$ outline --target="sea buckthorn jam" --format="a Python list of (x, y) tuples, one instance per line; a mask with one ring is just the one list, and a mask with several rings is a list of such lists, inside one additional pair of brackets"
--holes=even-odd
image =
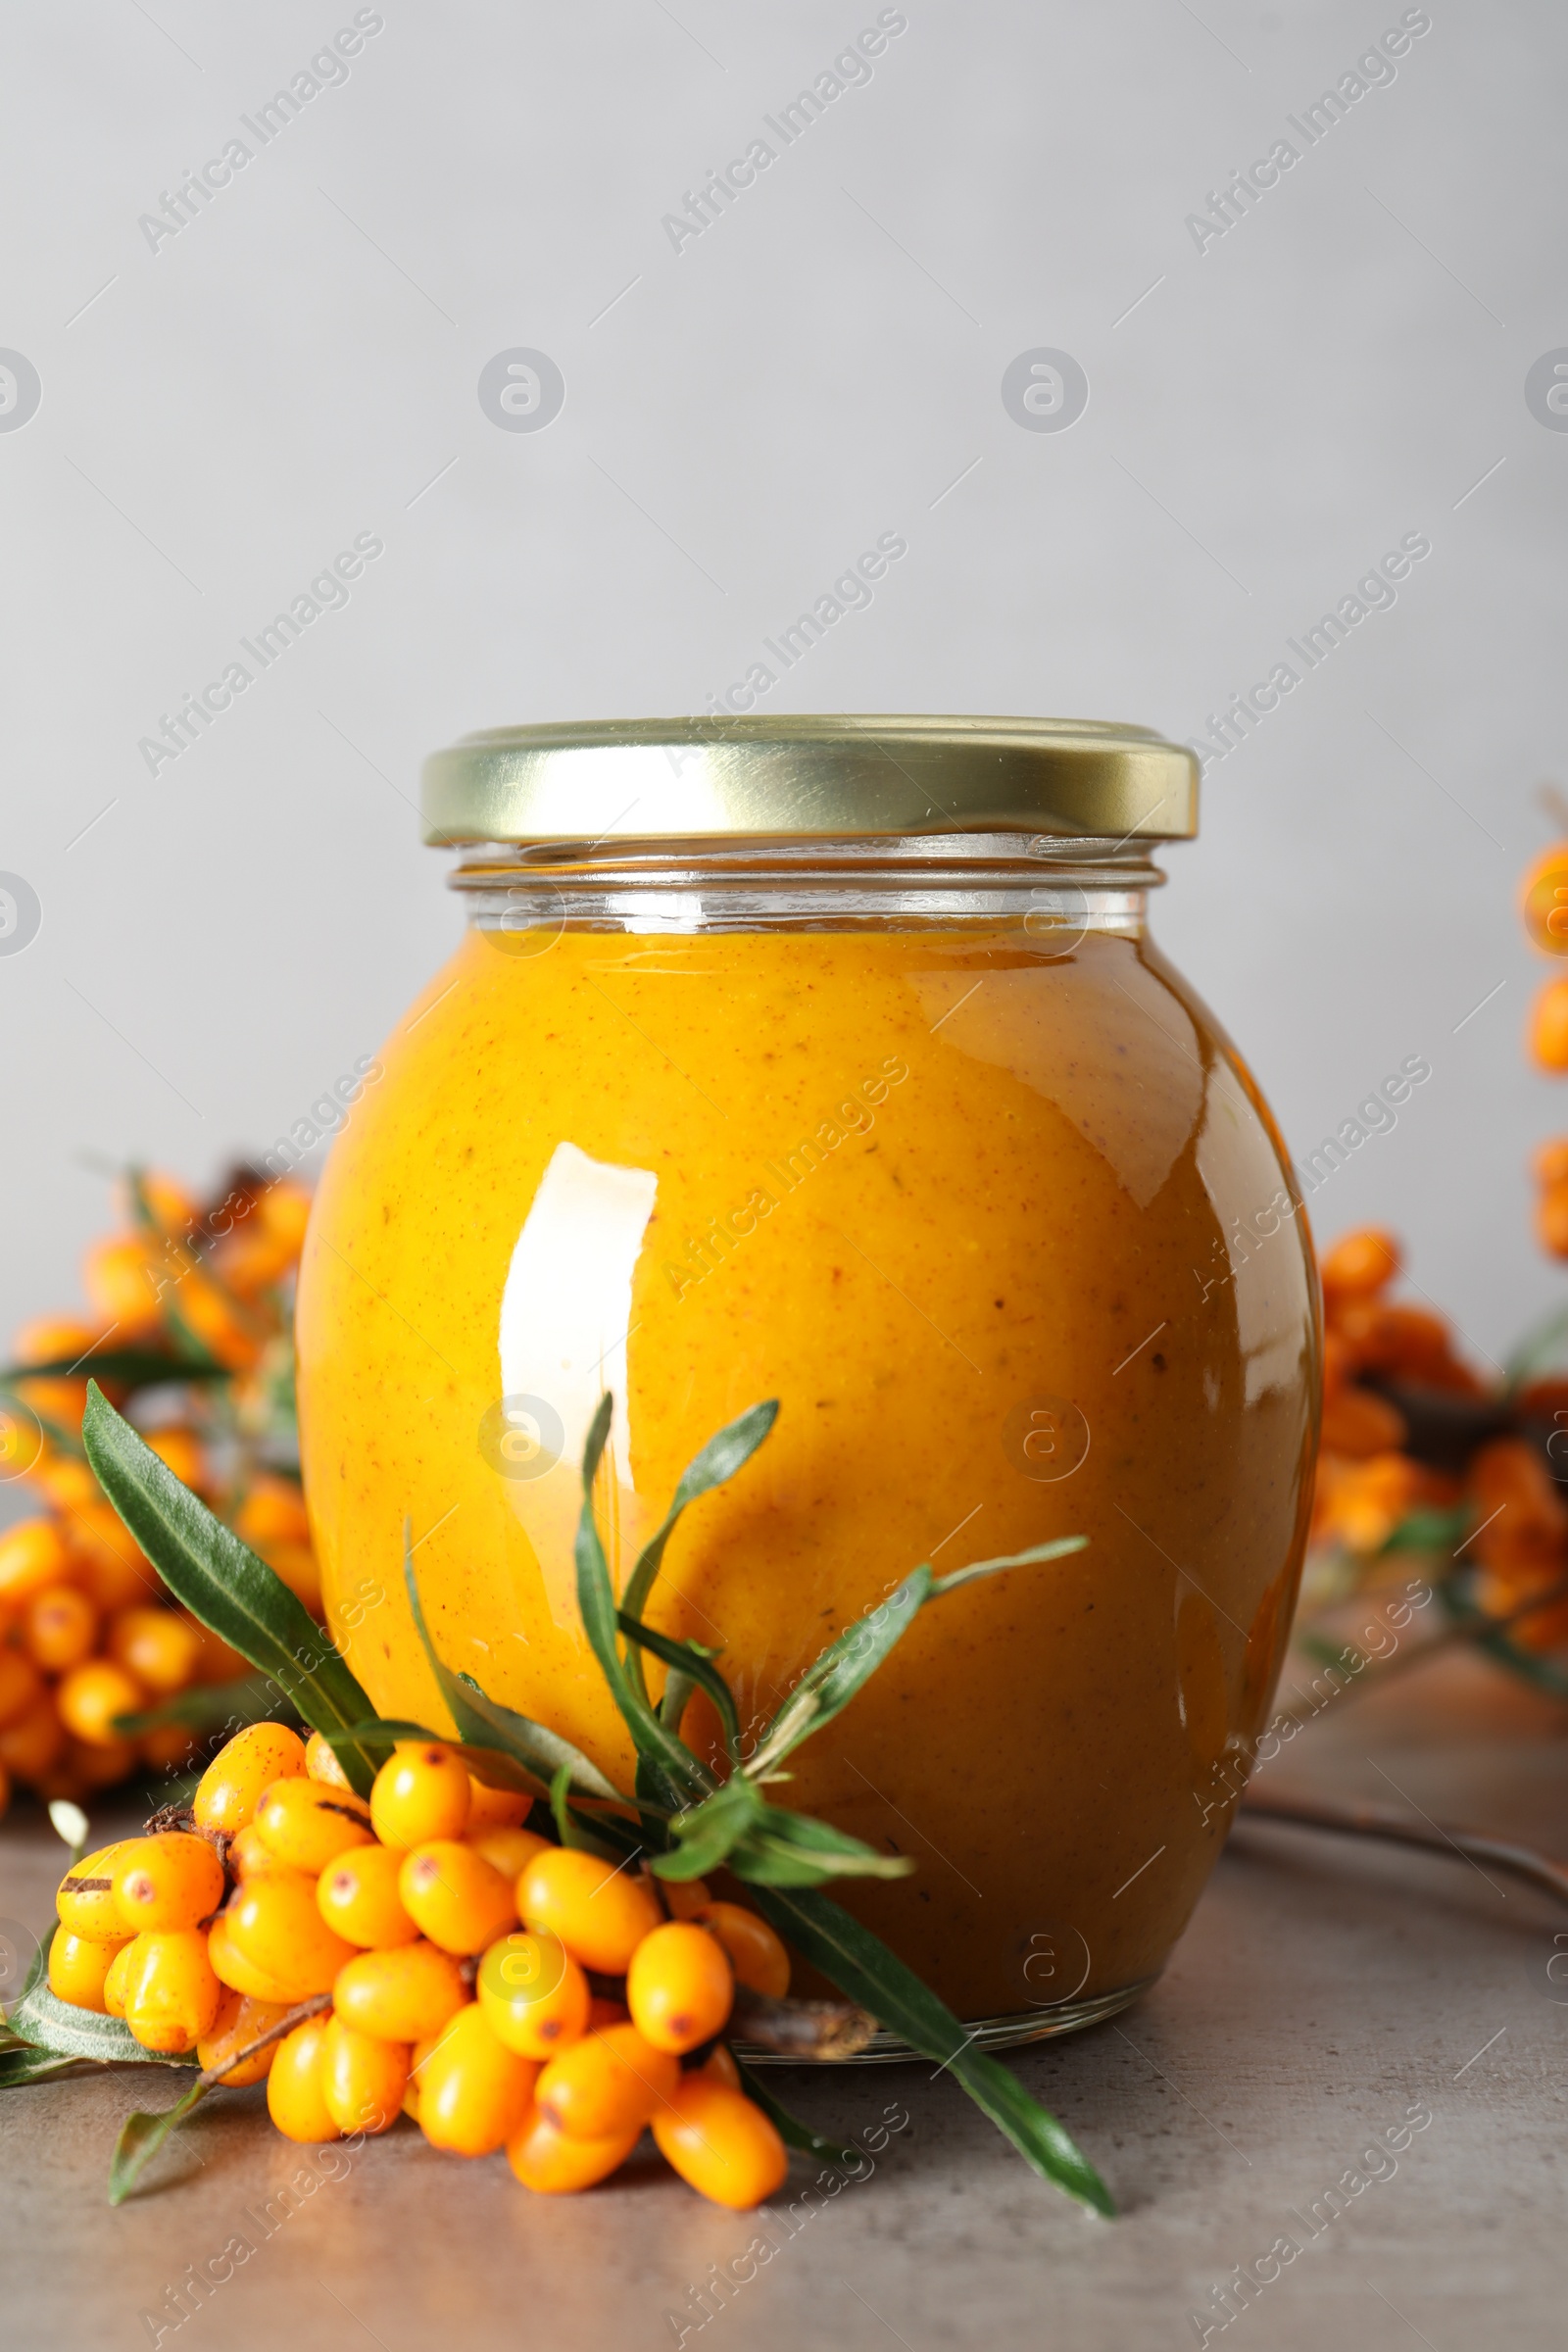
[[(1309, 1236), (1281, 1144), (1246, 1065), (1144, 930), (1151, 845), (1197, 829), (1192, 756), (1139, 730), (1034, 721), (809, 719), (521, 729), (472, 739), (426, 771), (428, 837), (460, 849), (470, 929), (384, 1048), (385, 1076), (333, 1151), (305, 1246), (298, 1327), (305, 1475), (330, 1625), (381, 1712), (449, 1727), (401, 1588), (406, 1523), (437, 1650), (492, 1697), (553, 1726), (629, 1787), (630, 1746), (579, 1627), (573, 1559), (583, 1440), (603, 1390), (617, 1399), (599, 1506), (619, 1590), (697, 1447), (759, 1398), (781, 1400), (775, 1434), (743, 1479), (695, 1504), (671, 1539), (650, 1622), (720, 1650), (751, 1738), (828, 1640), (877, 1611), (918, 1561), (942, 1571), (1076, 1534), (1086, 1549), (993, 1577), (915, 1621), (874, 1679), (798, 1757), (775, 1798), (917, 1862), (913, 1876), (835, 1890), (968, 2021), (1016, 2039), (1107, 2015), (1158, 1973), (1215, 1860), (1270, 1700), (1294, 1603), (1315, 1450), (1319, 1347)], [(719, 1759), (718, 1722), (700, 1693), (685, 1718)]]

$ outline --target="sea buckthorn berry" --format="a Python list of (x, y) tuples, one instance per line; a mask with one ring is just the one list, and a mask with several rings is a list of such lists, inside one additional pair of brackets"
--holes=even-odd
[(208, 1936), (209, 1955), (215, 1973), (222, 1984), (254, 2000), (292, 2008), (304, 1996), (290, 1984), (281, 1982), (250, 1962), (232, 1943), (225, 1915), (221, 1913), (214, 1922)]
[(471, 1838), (477, 1833), (495, 1828), (520, 1829), (532, 1806), (532, 1797), (525, 1791), (488, 1786), (469, 1774), (470, 1803), (466, 1832)]
[(191, 2048), (215, 2024), (222, 1990), (210, 1960), (207, 1936), (197, 1928), (149, 1931), (134, 1937), (122, 1986), (124, 2020), (134, 2037), (146, 2047), (165, 2054), (176, 2054)]
[(180, 1483), (200, 1493), (206, 1484), (206, 1457), (201, 1442), (192, 1431), (177, 1427), (170, 1427), (149, 1433), (145, 1439), (150, 1448)]
[(736, 2091), (742, 2091), (743, 2085), (738, 2064), (728, 2046), (719, 2042), (696, 2072)]
[(635, 2148), (642, 2128), (600, 2140), (574, 2139), (558, 2131), (534, 2104), (507, 2144), (508, 2162), (520, 2183), (539, 2194), (573, 2193), (590, 2187), (612, 2174)]
[(229, 1940), (243, 1957), (289, 1988), (296, 1999), (330, 1989), (339, 1969), (354, 1956), (355, 1948), (326, 1926), (318, 1906), (315, 1878), (282, 1866), (275, 1871), (263, 1872), (242, 1883), (224, 1913)]
[(1547, 1253), (1557, 1257), (1568, 1257), (1568, 1182), (1557, 1181), (1546, 1185), (1538, 1196), (1535, 1217), (1537, 1239)]
[(641, 2128), (676, 2089), (681, 2074), (675, 2058), (648, 2042), (633, 2024), (592, 2032), (548, 2062), (540, 2076), (535, 2093), (539, 2110), (555, 2128), (575, 2138), (600, 2139)]
[(265, 1870), (280, 1867), (278, 1861), (261, 1838), (253, 1821), (234, 1835), (228, 1848), (227, 1864), (236, 1880), (241, 1882)]
[(737, 1983), (771, 1998), (783, 1998), (788, 1993), (792, 1965), (787, 1947), (766, 1921), (745, 1906), (725, 1901), (710, 1902), (698, 1916), (701, 1924), (719, 1941), (728, 1956)]
[(247, 1678), (253, 1671), (247, 1659), (208, 1628), (191, 1619), (201, 1644), (197, 1676), (202, 1682), (220, 1684)]
[(289, 2014), (286, 2006), (255, 1999), (224, 1987), (213, 2028), (198, 2041), (197, 2054), (204, 2071), (221, 2070), (224, 2087), (239, 2088), (264, 2079), (273, 2063), (278, 2045), (275, 2041), (233, 2066), (229, 2063), (237, 2052), (246, 2048)]
[(56, 1701), (61, 1720), (69, 1732), (89, 1743), (107, 1743), (119, 1737), (115, 1728), (116, 1717), (139, 1710), (145, 1695), (133, 1677), (111, 1661), (99, 1659), (78, 1665), (67, 1673), (57, 1688)]
[(460, 1757), (440, 1743), (410, 1743), (400, 1745), (375, 1776), (370, 1800), (374, 1832), (383, 1843), (406, 1850), (435, 1840), (459, 1838), (466, 1824), (470, 1802), (469, 1777)]
[(52, 1690), (44, 1690), (9, 1723), (0, 1728), (0, 1764), (13, 1778), (27, 1783), (36, 1782), (49, 1772), (61, 1754), (66, 1738)]
[(502, 2146), (517, 2129), (531, 2104), (539, 2065), (518, 2055), (498, 2039), (476, 2001), (457, 2012), (420, 2059), (418, 2074), (418, 2121), (427, 2140), (436, 2147), (464, 2156), (483, 2156)]
[(98, 1612), (86, 1594), (74, 1586), (57, 1583), (29, 1596), (19, 1619), (22, 1641), (34, 1663), (47, 1672), (59, 1674), (80, 1663), (92, 1650), (97, 1634)]
[(693, 1922), (669, 1922), (652, 1931), (637, 1947), (627, 1972), (626, 1998), (633, 2022), (646, 2040), (660, 2050), (681, 2055), (712, 2037), (728, 2020), (733, 2000), (735, 1979), (727, 1951), (716, 1936)]
[(8, 1645), (0, 1645), (0, 1726), (8, 1725), (36, 1700), (40, 1690), (39, 1675), (31, 1660), (21, 1651)]
[(333, 2015), (327, 2024), (321, 2049), (320, 2083), (327, 2109), (341, 2132), (377, 2133), (390, 2128), (402, 2110), (410, 2070), (411, 2053), (409, 2045), (364, 2034)]
[(109, 1970), (122, 1945), (113, 1945), (88, 1937), (71, 1935), (63, 1930), (55, 1935), (49, 1950), (48, 1986), (56, 1997), (74, 2006), (99, 2013), (107, 2013), (102, 1989)]
[(457, 1960), (428, 1941), (417, 1941), (395, 1949), (359, 1952), (341, 1969), (332, 1987), (336, 2012), (358, 2031), (377, 2038), (412, 2043), (436, 2035), (451, 2016), (470, 1998)]
[(1372, 1298), (1385, 1289), (1402, 1268), (1403, 1252), (1397, 1237), (1384, 1229), (1368, 1227), (1344, 1235), (1322, 1257), (1320, 1269), (1324, 1292), (1333, 1301)]
[(201, 1652), (200, 1638), (194, 1624), (171, 1609), (154, 1606), (132, 1606), (117, 1611), (109, 1624), (107, 1644), (110, 1655), (150, 1690), (165, 1693), (180, 1690), (196, 1678)]
[(1568, 980), (1554, 979), (1546, 983), (1538, 993), (1530, 1014), (1529, 1035), (1530, 1050), (1539, 1067), (1554, 1073), (1568, 1069)]
[(75, 1573), (103, 1610), (156, 1600), (160, 1591), (158, 1577), (108, 1500), (99, 1500), (74, 1514), (69, 1530)]
[(135, 1939), (133, 1938), (113, 1949), (102, 1986), (102, 2003), (104, 2013), (122, 2020), (124, 2013), (124, 1988), (127, 1970)]
[(61, 1925), (70, 1934), (118, 1946), (133, 1931), (125, 1927), (115, 1898), (113, 1876), (116, 1860), (140, 1840), (118, 1840), (81, 1857), (62, 1880), (57, 1890), (56, 1905)]
[(0, 1603), (17, 1604), (38, 1591), (60, 1582), (71, 1564), (67, 1543), (58, 1525), (52, 1518), (38, 1517), (18, 1522), (0, 1536)]
[(226, 1743), (204, 1774), (192, 1803), (193, 1818), (200, 1828), (232, 1834), (252, 1821), (260, 1797), (276, 1780), (305, 1776), (305, 1747), (296, 1733), (275, 1723), (256, 1723), (247, 1727)]
[(66, 1740), (60, 1759), (60, 1770), (85, 1793), (95, 1788), (109, 1787), (124, 1779), (134, 1766), (137, 1750), (133, 1740), (117, 1737), (107, 1741), (86, 1742), (73, 1738)]
[(303, 2142), (331, 2141), (341, 2135), (326, 2102), (321, 2064), (327, 2026), (322, 2018), (310, 2018), (281, 2039), (267, 2078), (268, 2110), (276, 2129), (288, 2138)]
[(177, 1724), (166, 1724), (139, 1736), (139, 1752), (144, 1761), (156, 1770), (171, 1771), (192, 1759), (196, 1751), (196, 1737), (187, 1727)]
[(149, 1929), (191, 1929), (218, 1910), (224, 1898), (225, 1882), (222, 1864), (207, 1840), (189, 1833), (171, 1831), (130, 1841), (116, 1858), (112, 1873), (115, 1900), (126, 1933), (136, 1934)]
[(313, 1730), (306, 1741), (306, 1768), (308, 1777), (321, 1784), (346, 1788), (351, 1787), (347, 1774), (335, 1750), (320, 1732)]
[(319, 1913), (329, 1928), (357, 1947), (372, 1949), (392, 1948), (416, 1940), (420, 1931), (404, 1906), (397, 1886), (404, 1857), (396, 1850), (373, 1843), (351, 1848), (321, 1870), (316, 1894)]
[(661, 1888), (671, 1917), (677, 1920), (700, 1918), (704, 1910), (713, 1899), (705, 1881), (696, 1879), (682, 1882), (661, 1881)]
[(255, 1548), (274, 1542), (310, 1544), (310, 1524), (302, 1493), (292, 1481), (270, 1474), (262, 1474), (254, 1478), (233, 1516), (232, 1526), (243, 1542)]
[(585, 1973), (557, 1936), (547, 1933), (509, 1933), (485, 1951), (477, 1976), (477, 1997), (495, 2034), (512, 2050), (522, 2057), (545, 2060), (578, 2040), (588, 2025), (591, 1997)]
[(1348, 1385), (1325, 1404), (1322, 1417), (1322, 1442), (1326, 1449), (1361, 1460), (1401, 1448), (1408, 1431), (1404, 1417), (1390, 1401), (1366, 1389)]
[(262, 1555), (274, 1572), (313, 1616), (318, 1618), (324, 1613), (320, 1568), (313, 1548), (309, 1545), (273, 1541), (262, 1548)]
[(668, 2104), (656, 2110), (651, 2120), (656, 2142), (671, 2166), (688, 2183), (713, 2202), (738, 2210), (754, 2207), (780, 2188), (788, 2170), (788, 2153), (777, 2131), (768, 2118), (746, 2097), (699, 2069), (683, 2076)]
[(641, 1938), (662, 1923), (657, 1898), (644, 1881), (597, 1856), (572, 1848), (553, 1847), (535, 1856), (522, 1874), (517, 1886), (518, 1909), (527, 1928), (553, 1932), (584, 1966), (608, 1974), (623, 1974)]
[(315, 1877), (347, 1848), (372, 1842), (368, 1805), (352, 1791), (325, 1787), (305, 1776), (276, 1781), (262, 1794), (251, 1826), (269, 1849), (280, 1861)]
[(516, 1911), (513, 1884), (475, 1849), (458, 1839), (423, 1842), (404, 1856), (399, 1875), (399, 1892), (405, 1908), (426, 1937), (446, 1950), (459, 1955), (478, 1954), (516, 1924)]
[(522, 1827), (495, 1827), (476, 1830), (471, 1825), (465, 1835), (464, 1842), (481, 1855), (507, 1878), (514, 1887), (522, 1871), (538, 1852), (548, 1849), (549, 1841)]

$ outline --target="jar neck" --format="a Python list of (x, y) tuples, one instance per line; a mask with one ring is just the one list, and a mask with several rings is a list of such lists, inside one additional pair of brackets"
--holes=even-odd
[(1137, 936), (1144, 926), (1147, 891), (1165, 881), (1142, 842), (989, 832), (844, 839), (825, 837), (683, 837), (673, 840), (467, 844), (449, 884), (466, 898), (470, 924), (492, 930), (576, 929), (659, 933), (770, 929), (997, 927), (1054, 933), (1064, 926)]

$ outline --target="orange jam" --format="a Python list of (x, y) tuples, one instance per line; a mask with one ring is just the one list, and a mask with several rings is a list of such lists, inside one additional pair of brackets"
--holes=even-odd
[[(749, 1736), (758, 1735), (818, 1650), (927, 1559), (940, 1571), (1077, 1533), (1086, 1549), (979, 1582), (926, 1609), (849, 1709), (795, 1756), (778, 1797), (918, 1864), (911, 1877), (833, 1888), (963, 2016), (1044, 2031), (1107, 2012), (1158, 1972), (1214, 1864), (1275, 1681), (1301, 1554), (1314, 1442), (1317, 1341), (1309, 1241), (1278, 1138), (1245, 1065), (1135, 921), (1091, 929), (1064, 947), (1021, 922), (899, 924), (473, 931), (395, 1032), (323, 1178), (305, 1252), (298, 1330), (306, 1483), (332, 1628), (380, 1711), (447, 1726), (401, 1587), (405, 1520), (434, 1639), (448, 1665), (572, 1739), (627, 1788), (633, 1756), (577, 1622), (571, 1548), (583, 1436), (603, 1389), (616, 1399), (599, 1513), (617, 1583), (661, 1518), (683, 1466), (720, 1426), (761, 1397), (780, 1400), (776, 1429), (748, 1466), (682, 1520), (648, 1614), (658, 1627), (720, 1647)], [(686, 1730), (718, 1757), (716, 1723), (698, 1699)]]

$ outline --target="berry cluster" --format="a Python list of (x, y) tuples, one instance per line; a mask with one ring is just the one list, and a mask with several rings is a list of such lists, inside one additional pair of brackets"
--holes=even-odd
[(618, 2168), (649, 2127), (662, 2153), (691, 2185), (724, 2206), (749, 2208), (780, 2186), (788, 2162), (775, 2126), (748, 2096), (722, 2035), (740, 1985), (776, 2000), (788, 1990), (790, 1961), (782, 1941), (757, 1913), (710, 1897), (700, 1882), (667, 1886), (525, 1829), (530, 1798), (479, 1784), (447, 1746), (403, 1740), (377, 1774), (368, 1803), (353, 1792), (328, 1742), (263, 1722), (229, 1740), (202, 1778), (185, 1828), (162, 1829), (84, 1857), (62, 1882), (47, 1983), (59, 1999), (122, 2019), (144, 2047), (172, 2056), (194, 2049), (203, 2068), (232, 2086), (267, 2079), (270, 2115), (280, 2132), (302, 2142), (386, 2130), (406, 2112), (435, 2147), (473, 2157), (504, 2147), (517, 2180), (541, 2193), (586, 2188)]
[(49, 1507), (0, 1534), (0, 1813), (17, 1782), (47, 1798), (81, 1798), (142, 1768), (172, 1772), (190, 1755), (190, 1731), (174, 1722), (126, 1738), (118, 1722), (159, 1708), (193, 1684), (220, 1685), (248, 1674), (247, 1662), (184, 1612), (171, 1606), (157, 1573), (129, 1536), (86, 1461), (79, 1435), (90, 1373), (122, 1403), (139, 1390), (155, 1391), (178, 1415), (146, 1432), (147, 1442), (181, 1482), (206, 1498), (318, 1617), (321, 1590), (298, 1478), (265, 1459), (279, 1417), (278, 1389), (291, 1390), (291, 1290), (311, 1197), (302, 1185), (235, 1173), (220, 1200), (202, 1206), (170, 1176), (145, 1172), (128, 1181), (129, 1223), (89, 1248), (82, 1271), (90, 1317), (39, 1317), (17, 1332), (0, 1406), (0, 1477), (27, 1479)]

